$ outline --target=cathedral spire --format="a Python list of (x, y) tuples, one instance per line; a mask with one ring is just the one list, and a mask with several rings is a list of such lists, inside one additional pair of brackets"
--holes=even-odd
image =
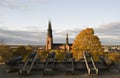
[(47, 49), (45, 50), (52, 49), (53, 40), (52, 31), (51, 22), (49, 20), (48, 24), (47, 37), (46, 48)]
[(69, 44), (68, 33), (66, 35), (66, 44)]
[(49, 19), (48, 27), (48, 31), (47, 36), (52, 38), (52, 32), (51, 21)]

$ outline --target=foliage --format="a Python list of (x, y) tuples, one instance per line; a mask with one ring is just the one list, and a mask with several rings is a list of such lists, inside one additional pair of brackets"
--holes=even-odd
[(41, 61), (45, 61), (45, 60), (47, 57), (47, 55), (49, 51), (42, 50), (41, 52), (37, 52), (39, 53), (39, 57)]
[(28, 48), (26, 50), (26, 47), (22, 46), (20, 46), (13, 51), (13, 56), (22, 56), (24, 60), (25, 59), (26, 59), (28, 55), (32, 52), (32, 49)]
[(57, 61), (59, 61), (60, 62), (61, 60), (62, 62), (65, 57), (65, 52), (62, 50), (54, 50), (55, 51), (52, 51), (56, 53), (56, 57)]
[(10, 48), (9, 46), (5, 45), (0, 45), (0, 61), (4, 62), (8, 60), (10, 57), (18, 56), (22, 56), (24, 61), (30, 53), (33, 52), (32, 48), (31, 47), (27, 47), (27, 48), (23, 46), (20, 46), (16, 48)]
[(4, 45), (0, 45), (0, 61), (2, 61), (3, 62), (8, 60), (12, 55), (12, 51), (8, 46)]
[(94, 36), (94, 32), (93, 28), (87, 28), (83, 30), (76, 36), (76, 38), (73, 43), (72, 48), (72, 50), (74, 58), (77, 58), (75, 59), (80, 60), (83, 56), (83, 52), (86, 51), (91, 52), (96, 62), (98, 59), (98, 55), (104, 54), (103, 53), (103, 52), (101, 48), (102, 48), (101, 43), (99, 39), (95, 34)]
[(120, 58), (120, 53), (116, 52), (112, 52), (108, 54), (107, 57), (111, 60), (115, 62), (119, 62)]
[(62, 50), (49, 50), (45, 51), (47, 50), (43, 50), (38, 52), (39, 54), (39, 58), (40, 56), (41, 61), (45, 61), (46, 57), (47, 59), (47, 54), (50, 52), (55, 52), (56, 56), (54, 57), (58, 60), (56, 61), (62, 61), (65, 57), (65, 52)]

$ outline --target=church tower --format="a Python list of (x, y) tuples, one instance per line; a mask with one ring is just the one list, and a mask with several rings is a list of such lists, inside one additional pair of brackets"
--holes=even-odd
[(68, 32), (66, 35), (66, 50), (68, 50), (69, 52), (70, 49), (68, 36)]
[(68, 32), (66, 35), (66, 45), (70, 44), (69, 43), (68, 36)]
[(46, 50), (52, 49), (53, 39), (52, 33), (52, 29), (51, 22), (49, 20), (47, 33), (47, 37), (46, 41), (47, 39), (46, 44)]

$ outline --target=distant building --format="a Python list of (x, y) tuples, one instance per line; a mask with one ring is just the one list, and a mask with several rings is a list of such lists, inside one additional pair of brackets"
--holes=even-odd
[(58, 49), (56, 50), (70, 50), (72, 45), (72, 44), (69, 43), (68, 32), (66, 35), (66, 43), (53, 43), (53, 39), (52, 30), (51, 22), (49, 20), (47, 33), (46, 44), (46, 50), (56, 49), (54, 50)]
[(104, 52), (109, 52), (107, 53), (112, 52), (120, 52), (120, 45), (102, 45), (102, 49), (103, 47)]

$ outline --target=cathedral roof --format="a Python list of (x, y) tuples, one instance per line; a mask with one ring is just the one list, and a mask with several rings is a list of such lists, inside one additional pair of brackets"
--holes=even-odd
[[(54, 43), (51, 45), (56, 46), (60, 46), (67, 45), (64, 43)], [(71, 42), (69, 45), (68, 43), (68, 45), (72, 46)]]

